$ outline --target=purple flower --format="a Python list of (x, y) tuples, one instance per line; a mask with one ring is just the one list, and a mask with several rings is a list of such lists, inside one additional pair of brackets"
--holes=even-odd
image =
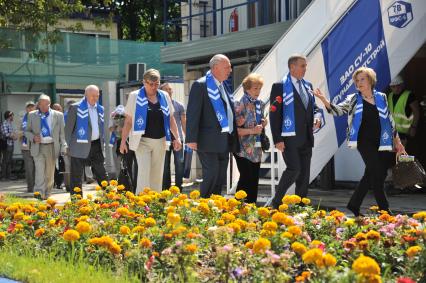
[(241, 278), (243, 274), (243, 269), (239, 267), (238, 267), (236, 268), (232, 271), (232, 273), (233, 277), (237, 279)]

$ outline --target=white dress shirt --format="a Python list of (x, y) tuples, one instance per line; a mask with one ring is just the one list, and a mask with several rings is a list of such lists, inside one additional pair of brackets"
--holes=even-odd
[(97, 103), (93, 106), (89, 104), (88, 103), (88, 107), (91, 125), (92, 129), (91, 136), (91, 141), (93, 141), (99, 139), (100, 136), (99, 131), (98, 116), (97, 107)]

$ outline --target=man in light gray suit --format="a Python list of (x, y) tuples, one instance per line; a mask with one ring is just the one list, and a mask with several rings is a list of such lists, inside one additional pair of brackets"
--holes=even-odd
[(64, 121), (63, 114), (50, 108), (50, 97), (43, 94), (39, 96), (38, 105), (38, 109), (29, 113), (27, 125), (25, 132), (25, 136), (29, 143), (30, 152), (34, 160), (35, 168), (35, 180), (34, 191), (40, 193), (42, 199), (46, 199), (50, 196), (54, 181), (54, 176), (55, 162), (58, 158), (60, 153), (65, 153), (66, 147), (64, 132)]
[(94, 85), (88, 85), (85, 90), (85, 98), (71, 105), (68, 112), (65, 128), (65, 136), (69, 149), (69, 155), (71, 158), (71, 194), (75, 194), (74, 187), (82, 188), (82, 177), (85, 164), (90, 163), (96, 179), (99, 184), (104, 180), (108, 179), (104, 165), (104, 131), (103, 127), (104, 123), (104, 118), (103, 107), (98, 103), (99, 97), (99, 88)]

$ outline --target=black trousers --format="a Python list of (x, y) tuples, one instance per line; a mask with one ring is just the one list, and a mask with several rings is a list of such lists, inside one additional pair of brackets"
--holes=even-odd
[(296, 183), (295, 194), (301, 197), (306, 197), (308, 193), (308, 189), (310, 173), (310, 169), (312, 153), (312, 147), (306, 146), (302, 147), (286, 147), (283, 153), (283, 157), (286, 165), (287, 166), (280, 179), (278, 186), (277, 186), (275, 195), (272, 201), (272, 206), (277, 209), (282, 203), (282, 199), (286, 193), (289, 187), (294, 183)]
[(166, 150), (165, 157), (163, 177), (163, 190), (169, 189), (171, 185), (171, 170), (170, 165), (171, 161), (171, 157), (172, 151), (174, 156), (175, 174), (175, 185), (180, 188), (182, 188), (182, 184), (184, 169), (184, 153), (183, 149), (182, 149), (178, 151), (174, 151), (172, 145), (167, 152)]
[(71, 157), (71, 194), (75, 194), (74, 187), (82, 188), (82, 178), (85, 164), (89, 164), (91, 167), (95, 177), (99, 185), (104, 180), (109, 180), (104, 166), (104, 158), (100, 142), (100, 139), (91, 142), (91, 147), (89, 155), (86, 159), (81, 158)]
[(222, 187), (226, 182), (226, 172), (229, 160), (229, 153), (227, 152), (222, 153), (202, 152), (198, 151), (198, 155), (202, 166), (202, 171), (203, 181), (200, 186), (201, 197), (205, 198), (209, 198), (213, 194), (221, 195)]
[(241, 157), (236, 154), (234, 154), (239, 172), (240, 176), (237, 186), (237, 190), (244, 190), (247, 194), (246, 203), (256, 203), (258, 194), (258, 186), (259, 180), (260, 162), (256, 163), (251, 161), (246, 158)]
[(349, 208), (354, 211), (359, 212), (362, 202), (370, 188), (373, 190), (376, 201), (381, 210), (389, 210), (389, 204), (384, 189), (384, 183), (386, 176), (387, 167), (386, 160), (389, 156), (389, 152), (378, 151), (378, 147), (372, 144), (358, 144), (358, 150), (365, 164), (365, 169), (364, 174), (359, 183), (348, 204)]

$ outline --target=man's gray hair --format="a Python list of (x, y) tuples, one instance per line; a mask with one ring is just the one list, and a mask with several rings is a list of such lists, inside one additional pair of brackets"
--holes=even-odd
[(220, 63), (221, 61), (225, 60), (229, 60), (228, 57), (222, 54), (217, 54), (215, 55), (210, 59), (209, 64), (210, 69), (211, 69), (216, 65)]
[(159, 86), (160, 91), (161, 90), (164, 90), (165, 87), (170, 85), (170, 83), (166, 82), (162, 84)]
[(86, 95), (88, 91), (93, 90), (99, 92), (99, 90), (98, 86), (94, 85), (88, 85), (85, 89), (85, 93)]
[(288, 68), (290, 68), (290, 65), (296, 64), (299, 59), (305, 60), (305, 61), (307, 60), (306, 56), (299, 54), (294, 54), (290, 56), (288, 60)]
[(51, 100), (50, 97), (48, 95), (42, 94), (41, 94), (38, 99), (38, 101), (43, 100), (48, 100), (50, 104)]
[(160, 72), (157, 70), (152, 68), (145, 71), (145, 73), (143, 75), (143, 79), (146, 81), (156, 82), (160, 80), (161, 76), (160, 77)]

